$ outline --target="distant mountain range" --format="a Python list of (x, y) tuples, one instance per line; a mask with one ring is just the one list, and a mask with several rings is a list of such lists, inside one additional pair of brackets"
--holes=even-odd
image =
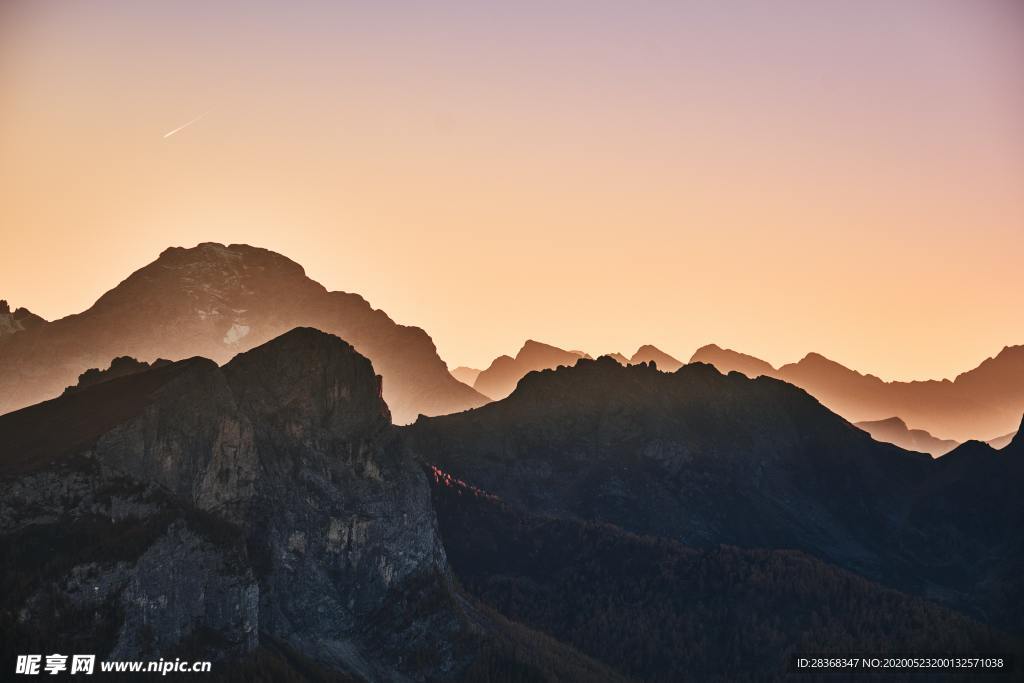
[(514, 358), (503, 354), (497, 358), (484, 370), (478, 374), (473, 386), (476, 391), (492, 399), (497, 400), (505, 397), (511, 393), (520, 379), (529, 372), (544, 369), (550, 369), (564, 365), (571, 365), (581, 358), (590, 356), (578, 351), (568, 351), (546, 344), (532, 340), (527, 340)]
[(20, 309), (11, 315), (4, 303), (0, 320), (0, 414), (58, 395), (89, 368), (105, 368), (114, 356), (130, 356), (144, 362), (163, 357), (174, 361), (200, 355), (222, 363), (297, 326), (311, 326), (343, 337), (374, 362), (375, 369), (384, 377), (383, 394), (397, 423), (413, 421), (418, 414), (435, 415), (461, 411), (485, 403), (487, 399), (451, 376), (429, 336), (422, 329), (400, 325), (356, 294), (329, 291), (306, 276), (301, 266), (279, 254), (252, 246), (205, 243), (192, 248), (169, 248), (154, 262), (138, 270), (82, 313), (48, 323)]
[(316, 330), (299, 327), (219, 365), (205, 358), (148, 364), (121, 356), (102, 371), (87, 372), (62, 396), (0, 417), (0, 659), (7, 661), (41, 643), (75, 642), (75, 648), (112, 659), (209, 658), (236, 680), (393, 681), (477, 681), (780, 680), (792, 652), (872, 652), (1014, 653), (1020, 651), (1024, 505), (1024, 436), (999, 451), (973, 441), (936, 460), (875, 441), (799, 389), (769, 377), (752, 380), (697, 363), (666, 374), (645, 363), (624, 367), (609, 356), (525, 375), (509, 398), (475, 409), (394, 428), (375, 368), (348, 343)]
[(468, 386), (472, 387), (482, 370), (461, 366), (451, 370), (451, 374), (458, 380)]
[(975, 368), (959, 375), (953, 380), (934, 380), (907, 382), (886, 382), (875, 376), (861, 374), (815, 353), (810, 353), (798, 362), (776, 368), (757, 358), (713, 345), (699, 348), (690, 361), (712, 364), (723, 372), (738, 371), (750, 377), (762, 375), (780, 379), (805, 389), (830, 408), (853, 422), (878, 421), (896, 416), (914, 429), (920, 429), (941, 440), (966, 441), (972, 439), (986, 440), (1010, 433), (1017, 428), (1024, 408), (1024, 346), (1007, 347)]
[[(503, 356), (496, 358), (486, 370), (479, 372), (472, 386), (479, 392), (495, 400), (503, 398), (512, 393), (520, 379), (530, 372), (573, 365), (581, 358), (591, 359), (590, 355), (582, 351), (574, 350), (567, 350), (532, 340), (527, 340), (515, 357)], [(681, 362), (651, 345), (643, 345), (629, 359), (617, 352), (607, 355), (623, 366), (642, 363), (655, 363), (659, 369), (672, 372), (683, 366)], [(464, 377), (469, 377), (472, 370), (468, 368), (458, 368)]]
[(909, 429), (906, 424), (898, 417), (893, 417), (885, 420), (862, 422), (857, 422), (856, 426), (868, 432), (875, 440), (894, 444), (906, 450), (928, 453), (935, 457), (941, 456), (957, 447), (959, 443), (953, 440), (943, 440), (935, 438), (925, 430)]

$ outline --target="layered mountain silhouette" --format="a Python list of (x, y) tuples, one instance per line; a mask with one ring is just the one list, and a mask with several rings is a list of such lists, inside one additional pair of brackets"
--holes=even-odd
[(673, 372), (681, 367), (683, 363), (652, 345), (642, 345), (633, 356), (629, 359), (629, 364), (651, 363), (655, 363), (658, 369), (667, 372)]
[(7, 318), (16, 319), (23, 329), (0, 337), (0, 414), (58, 395), (88, 368), (105, 368), (112, 358), (126, 355), (147, 363), (158, 358), (177, 360), (200, 355), (220, 363), (298, 326), (310, 326), (344, 337), (372, 362), (384, 379), (383, 394), (397, 422), (410, 422), (419, 414), (434, 415), (456, 412), (485, 403), (487, 399), (450, 375), (429, 336), (422, 329), (400, 325), (356, 294), (331, 292), (306, 276), (301, 266), (279, 254), (247, 245), (204, 243), (192, 248), (171, 248), (104, 295), (87, 311), (42, 325), (16, 313), (0, 315), (0, 327)]
[(17, 308), (12, 313), (9, 304), (6, 300), (0, 300), (0, 341), (4, 338), (26, 330), (35, 328), (45, 324), (46, 320), (25, 308)]
[(545, 369), (550, 369), (565, 365), (571, 365), (581, 358), (590, 357), (579, 351), (570, 351), (532, 340), (527, 340), (514, 358), (504, 355), (497, 358), (486, 369), (479, 373), (473, 385), (475, 390), (492, 399), (500, 399), (510, 394), (515, 388), (519, 380), (530, 371)]
[[(477, 391), (495, 400), (503, 398), (512, 393), (520, 379), (530, 372), (535, 371), (573, 365), (581, 358), (592, 359), (589, 354), (578, 350), (567, 350), (528, 339), (515, 357), (501, 356), (495, 359), (487, 369), (479, 373), (473, 385)], [(644, 363), (655, 363), (658, 368), (671, 372), (682, 366), (681, 362), (651, 345), (643, 345), (628, 359), (622, 354), (617, 352), (606, 355), (622, 365), (628, 365)]]
[(472, 387), (481, 372), (481, 370), (464, 366), (460, 366), (451, 370), (451, 374), (459, 381), (468, 386)]
[(1004, 435), (988, 441), (987, 443), (995, 449), (1002, 449), (1011, 443), (1017, 434), (1017, 432), (1012, 432), (1012, 433)]
[(1024, 406), (1024, 346), (1005, 347), (999, 354), (951, 380), (936, 380), (905, 382), (886, 382), (875, 376), (861, 374), (815, 353), (808, 354), (799, 362), (776, 368), (761, 360), (712, 345), (697, 350), (690, 362), (708, 362), (724, 372), (737, 371), (752, 377), (764, 375), (780, 379), (805, 389), (834, 411), (855, 422), (884, 420), (897, 415), (904, 422), (943, 440), (990, 439), (1016, 429)]
[[(805, 391), (773, 378), (750, 379), (737, 372), (724, 376), (709, 364), (690, 364), (671, 374), (643, 365), (623, 367), (608, 357), (554, 370), (529, 373), (507, 399), (462, 414), (418, 420), (409, 430), (411, 448), (451, 475), (501, 499), (517, 511), (571, 520), (607, 523), (633, 533), (657, 536), (695, 547), (713, 547), (723, 543), (740, 547), (797, 549), (890, 586), (937, 600), (1018, 632), (1024, 624), (1009, 606), (1020, 599), (1023, 550), (1019, 530), (1024, 522), (1024, 452), (1019, 441), (998, 452), (986, 445), (966, 444), (937, 459), (877, 441), (825, 407)], [(977, 461), (985, 467), (952, 465)]]
[(144, 368), (89, 384), (61, 397), (0, 417), (0, 623), (5, 663), (17, 654), (60, 643), (113, 659), (193, 658), (235, 662), (238, 681), (247, 679), (245, 672), (278, 680), (491, 680), (492, 672), (514, 672), (523, 680), (622, 680), (618, 675), (559, 642), (508, 621), (456, 587), (436, 527), (427, 474), (405, 452), (381, 394), (381, 380), (369, 361), (340, 339), (312, 329), (295, 329), (218, 367), (212, 360), (196, 358)]
[(925, 452), (937, 457), (949, 452), (959, 445), (956, 441), (938, 439), (934, 437), (925, 430), (911, 429), (898, 417), (893, 417), (886, 420), (859, 422), (855, 425), (866, 431), (876, 440), (894, 444), (906, 450)]
[(1019, 530), (1024, 522), (1024, 436), (1001, 449), (970, 441), (937, 459), (876, 441), (798, 388), (772, 378), (751, 379), (696, 363), (667, 374), (648, 362), (624, 367), (609, 356), (527, 374), (508, 398), (473, 410), (393, 428), (377, 369), (345, 340), (300, 327), (218, 365), (203, 357), (148, 363), (121, 356), (82, 377), (60, 397), (0, 416), (0, 630), (5, 658), (62, 641), (111, 659), (193, 658), (229, 662), (237, 678), (271, 677), (275, 680), (472, 681), (765, 680), (782, 676), (791, 652), (928, 650), (968, 654), (1020, 651), (1024, 556)]

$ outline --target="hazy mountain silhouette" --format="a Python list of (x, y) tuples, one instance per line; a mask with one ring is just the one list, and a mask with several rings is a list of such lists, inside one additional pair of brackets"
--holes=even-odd
[(545, 369), (552, 369), (560, 366), (573, 364), (582, 357), (590, 358), (585, 353), (578, 351), (570, 351), (532, 340), (527, 340), (514, 358), (506, 355), (496, 358), (487, 369), (479, 373), (473, 385), (474, 389), (484, 395), (493, 399), (503, 398), (511, 393), (520, 379), (530, 371)]
[(1017, 434), (1017, 432), (1011, 432), (1011, 433), (992, 439), (987, 442), (990, 446), (996, 449), (1002, 449), (1012, 442), (1012, 441)]
[(424, 680), (489, 680), (489, 670), (518, 672), (523, 680), (622, 680), (615, 673), (551, 639), (510, 622), (469, 598), (454, 584), (437, 530), (428, 479), (422, 468), (407, 455), (391, 422), (373, 366), (347, 343), (313, 329), (295, 329), (220, 366), (202, 357), (141, 369), (0, 417), (0, 636), (3, 662), (42, 643), (74, 642), (76, 649), (115, 659), (189, 658), (235, 661), (239, 680)]
[(735, 370), (748, 375), (765, 375), (778, 378), (805, 389), (833, 410), (854, 422), (885, 420), (894, 415), (940, 439), (951, 439), (962, 442), (971, 439), (988, 439), (1015, 429), (1024, 410), (1024, 346), (1007, 347), (975, 368), (959, 375), (953, 380), (935, 380), (904, 382), (886, 382), (875, 376), (859, 373), (816, 353), (807, 354), (802, 360), (776, 369), (761, 360), (712, 345), (696, 351), (691, 361), (712, 363), (724, 373)]
[[(554, 370), (529, 373), (507, 399), (461, 414), (418, 420), (409, 430), (411, 447), (452, 475), (494, 494), (520, 511), (578, 520), (606, 522), (636, 533), (660, 536), (694, 546), (735, 545), (743, 547), (799, 549), (895, 587), (942, 600), (999, 624), (1021, 627), (1024, 623), (1009, 607), (1020, 594), (1022, 579), (1014, 574), (1024, 557), (1019, 530), (1024, 521), (1024, 458), (1008, 447), (992, 468), (975, 471), (948, 466), (962, 457), (964, 445), (938, 460), (878, 442), (823, 406), (805, 391), (772, 378), (749, 379), (737, 372), (724, 377), (710, 365), (692, 363), (669, 375), (642, 365), (623, 368), (608, 357)], [(977, 510), (999, 510), (998, 518), (980, 514)]]
[(667, 372), (673, 372), (681, 367), (683, 363), (652, 345), (643, 345), (633, 355), (628, 362), (632, 364), (647, 363), (654, 362), (659, 370)]
[(928, 453), (935, 457), (941, 456), (960, 445), (954, 440), (941, 440), (934, 437), (925, 430), (911, 429), (898, 417), (893, 417), (886, 420), (859, 422), (855, 425), (868, 432), (875, 440), (894, 444), (906, 450)]
[[(579, 350), (566, 350), (529, 339), (515, 357), (501, 356), (495, 359), (487, 369), (479, 374), (473, 386), (477, 391), (495, 400), (503, 398), (512, 393), (520, 379), (530, 372), (535, 371), (573, 365), (581, 358), (591, 359), (591, 355)], [(654, 362), (660, 370), (673, 371), (682, 366), (681, 362), (651, 345), (643, 345), (628, 359), (622, 354), (617, 352), (605, 355), (623, 366), (627, 365)]]
[(221, 363), (296, 326), (310, 326), (344, 337), (372, 361), (384, 378), (384, 396), (397, 422), (409, 422), (419, 414), (444, 414), (483, 404), (488, 400), (451, 376), (429, 337), (422, 329), (399, 325), (354, 293), (331, 292), (307, 277), (300, 265), (272, 251), (248, 246), (205, 243), (193, 248), (171, 248), (103, 296), (87, 311), (3, 337), (0, 347), (0, 412), (6, 412), (59, 394), (87, 369), (106, 366), (113, 357), (130, 356), (145, 362), (159, 358), (180, 359), (199, 355)]
[(468, 386), (472, 387), (474, 384), (481, 371), (482, 370), (463, 366), (461, 366), (451, 370), (451, 374), (458, 380)]
[(750, 378), (755, 378), (762, 375), (774, 376), (775, 370), (769, 363), (755, 357), (728, 349), (724, 349), (714, 344), (710, 344), (699, 348), (690, 359), (690, 363), (697, 362), (712, 364), (723, 373), (735, 371), (739, 372)]
[(0, 300), (0, 340), (8, 336), (30, 329), (36, 328), (46, 323), (46, 320), (25, 308), (18, 308), (12, 312), (8, 303), (6, 300)]

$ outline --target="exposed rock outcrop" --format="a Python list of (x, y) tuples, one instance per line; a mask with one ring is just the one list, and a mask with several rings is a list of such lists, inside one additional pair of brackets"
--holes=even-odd
[[(453, 585), (435, 523), (426, 474), (402, 449), (373, 367), (346, 342), (304, 327), (237, 356), (223, 367), (201, 358), (137, 370), (0, 418), (0, 548), (8, 559), (0, 580), (21, 590), (4, 592), (0, 610), (11, 643), (72, 633), (85, 650), (133, 660), (195, 651), (213, 659), (238, 658), (270, 644), (286, 648), (330, 671), (344, 672), (360, 680), (442, 680), (460, 677), (494, 642), (516, 640), (499, 622), (475, 610)], [(44, 547), (58, 549), (50, 558), (37, 556)]]

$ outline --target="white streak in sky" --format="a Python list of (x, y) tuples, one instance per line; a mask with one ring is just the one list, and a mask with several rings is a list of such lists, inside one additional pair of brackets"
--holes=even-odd
[(168, 138), (182, 130), (187, 127), (197, 122), (206, 116), (209, 112), (208, 111), (201, 114), (193, 119), (174, 129), (170, 131), (163, 135), (164, 139)]

